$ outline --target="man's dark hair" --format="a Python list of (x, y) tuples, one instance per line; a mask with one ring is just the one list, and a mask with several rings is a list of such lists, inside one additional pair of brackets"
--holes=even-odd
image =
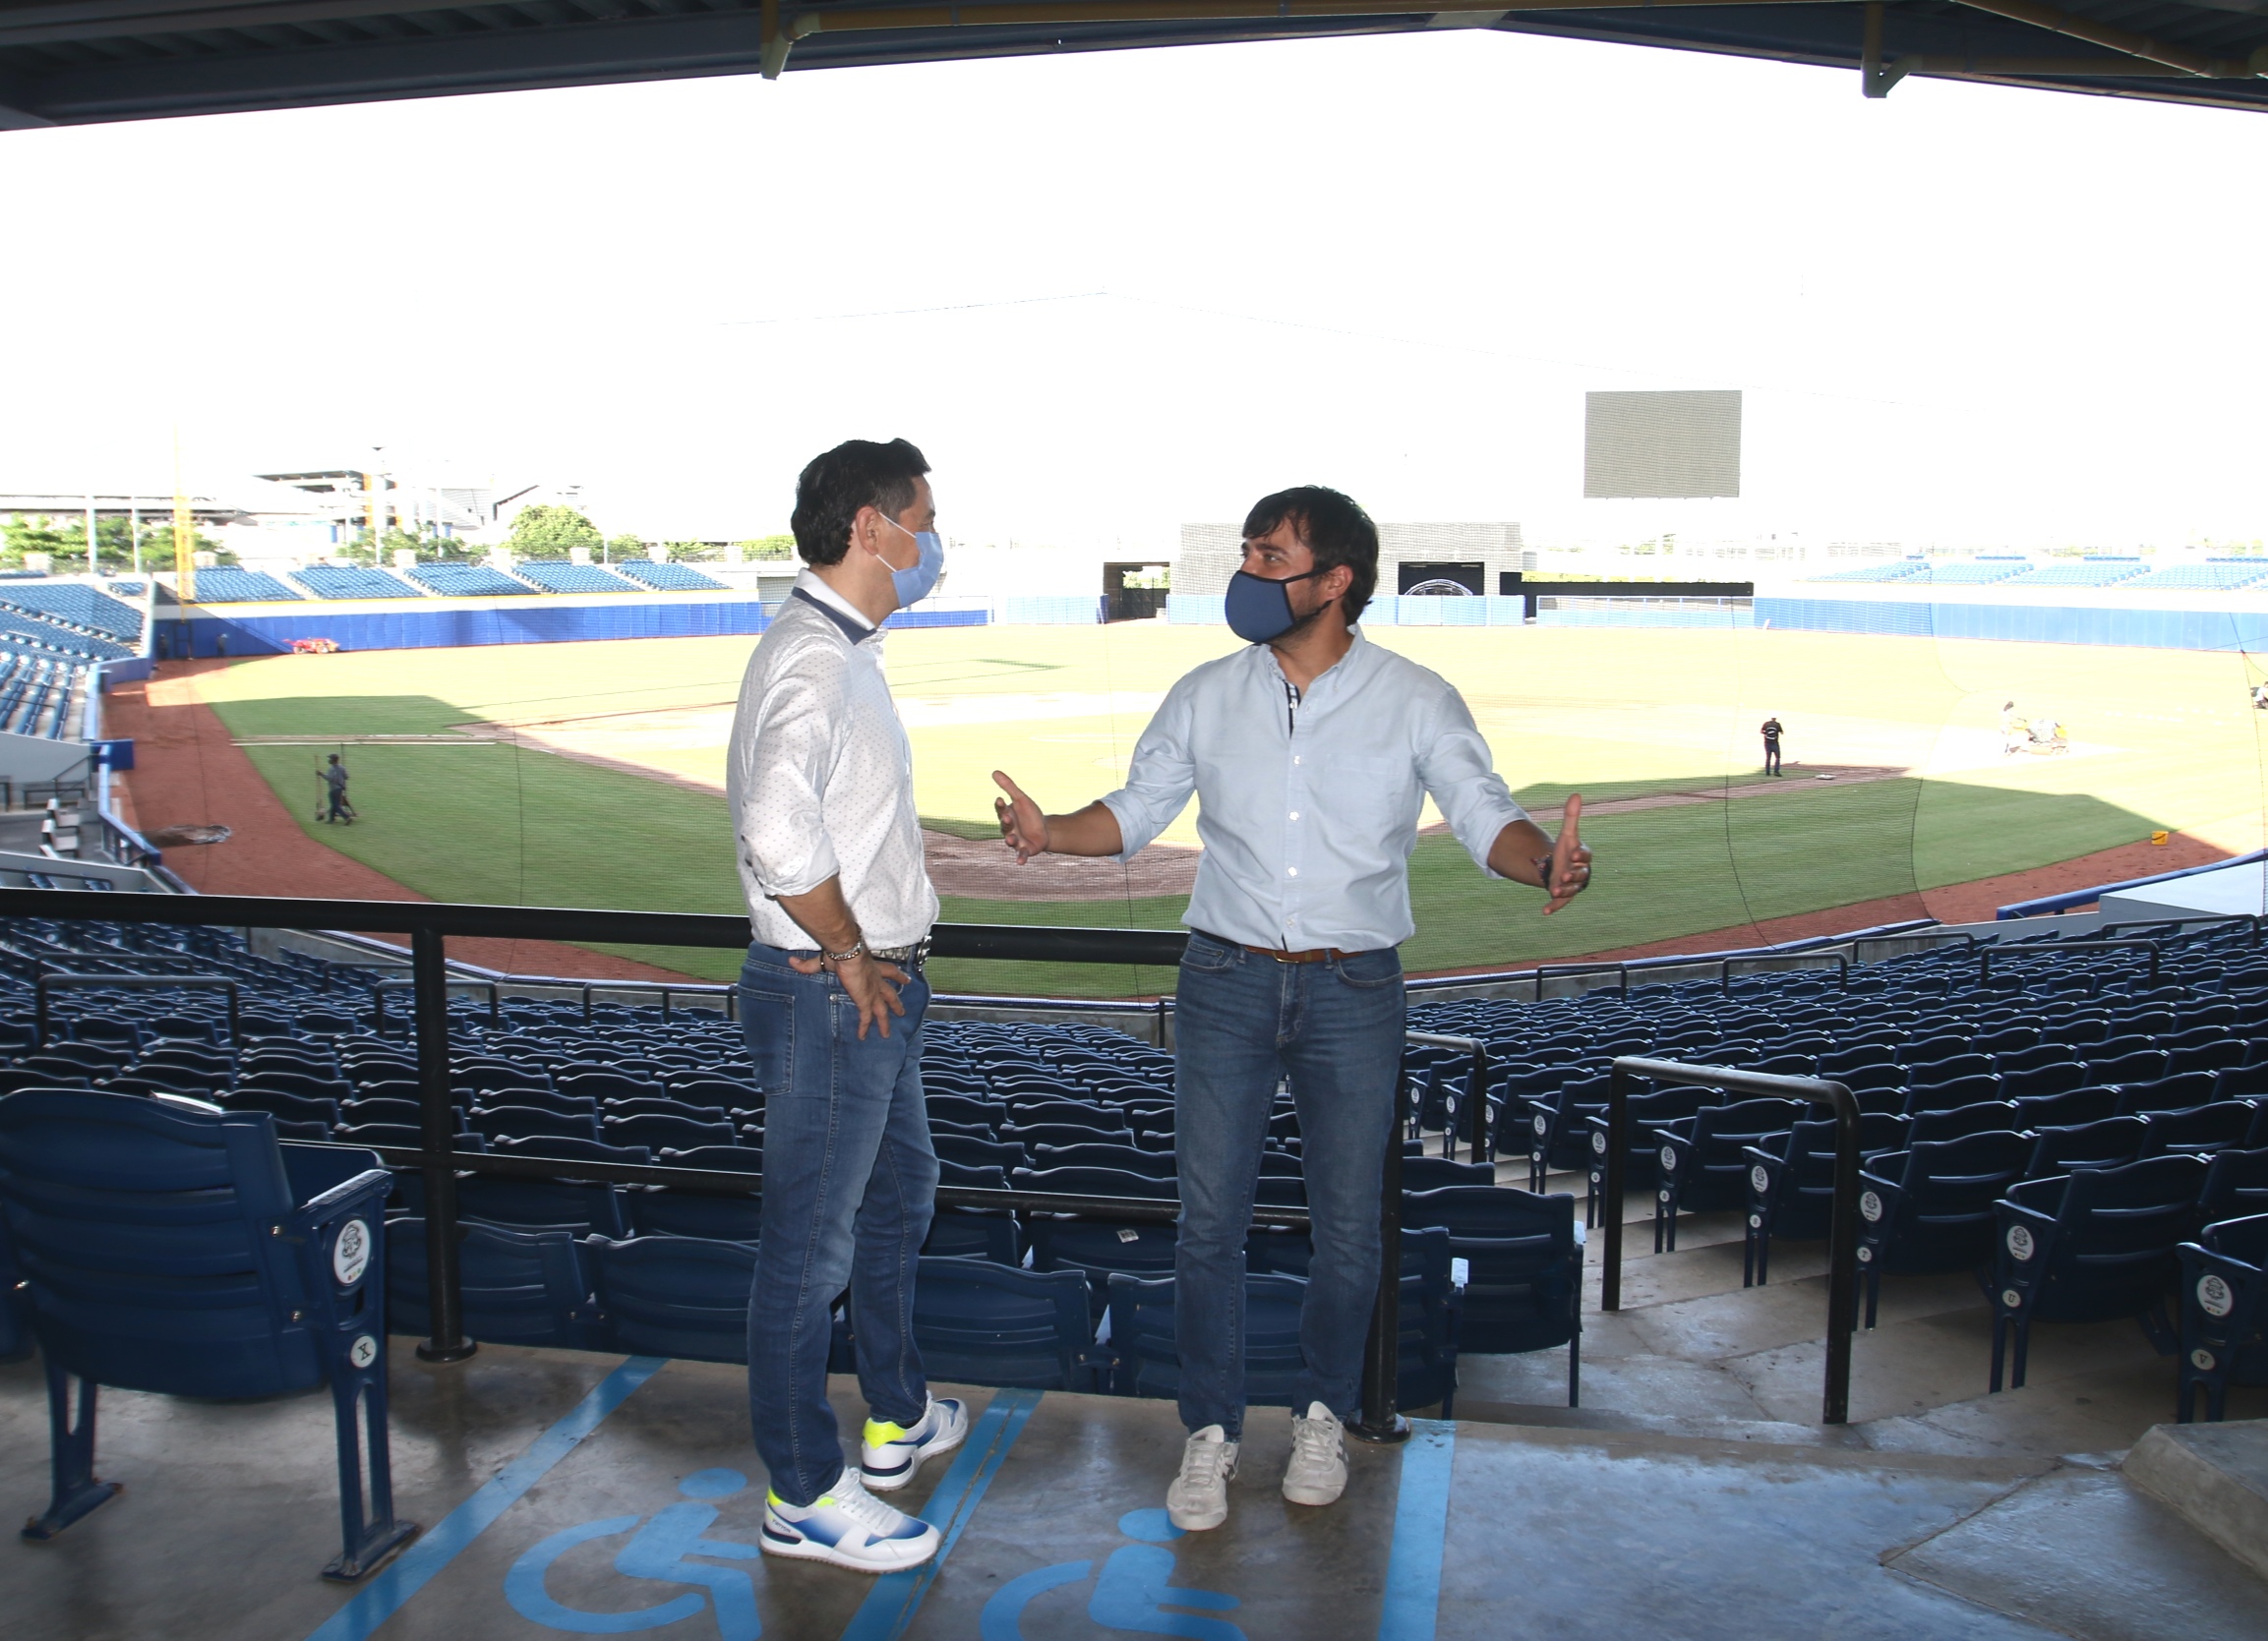
[(791, 526), (801, 557), (814, 566), (839, 563), (847, 554), (851, 524), (861, 509), (870, 505), (894, 518), (915, 502), (916, 481), (930, 470), (924, 454), (902, 438), (885, 443), (852, 440), (814, 458), (801, 473)]
[(1264, 497), (1248, 513), (1241, 531), (1245, 541), (1269, 534), (1288, 519), (1300, 540), (1310, 549), (1317, 570), (1344, 565), (1352, 570), (1352, 579), (1341, 603), (1347, 623), (1356, 621), (1376, 589), (1380, 546), (1377, 528), (1365, 510), (1348, 496), (1326, 487), (1304, 485)]

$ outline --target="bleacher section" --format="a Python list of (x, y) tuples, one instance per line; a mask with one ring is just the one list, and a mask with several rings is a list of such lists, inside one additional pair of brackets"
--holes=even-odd
[(0, 732), (61, 739), (72, 728), (72, 706), (85, 674), (83, 667), (55, 658), (0, 652)]
[(128, 645), (0, 607), (0, 651), (31, 656), (46, 655), (63, 657), (82, 662), (120, 659), (135, 653)]
[(399, 599), (424, 597), (422, 591), (403, 582), (386, 570), (360, 566), (315, 565), (291, 573), (291, 577), (319, 599)]
[(1981, 557), (1973, 560), (1946, 562), (1930, 566), (1921, 577), (1936, 585), (1982, 585), (2005, 582), (2025, 574), (2034, 567), (2028, 559)]
[[(0, 583), (0, 607), (51, 619), (131, 645), (138, 643), (142, 635), (143, 614), (136, 608), (91, 587), (74, 583)], [(139, 596), (142, 590), (140, 583), (118, 583), (114, 590), (123, 596)]]
[(2239, 559), (2216, 558), (2201, 564), (2176, 565), (2156, 570), (2123, 585), (2131, 591), (2178, 591), (2200, 590), (2227, 591), (2249, 587), (2268, 579), (2268, 559), (2255, 558)]
[(1807, 579), (1819, 582), (1872, 583), (1901, 581), (1928, 570), (1929, 560), (1921, 558), (1908, 558), (1823, 574)]
[(2040, 567), (2022, 581), (2025, 587), (2092, 588), (2121, 584), (2145, 574), (2148, 567), (2137, 557), (2086, 557), (2075, 563), (2057, 563)]
[(195, 572), (195, 591), (197, 600), (202, 603), (300, 601), (303, 596), (267, 573), (230, 567), (213, 567)]
[(726, 591), (723, 583), (680, 564), (653, 562), (649, 560), (627, 559), (613, 566), (623, 574), (650, 589), (668, 591)]
[(624, 593), (638, 591), (635, 586), (604, 568), (562, 560), (524, 560), (514, 565), (514, 573), (543, 592), (557, 594)]
[[(2160, 1196), (2145, 1280), (2068, 1300), (2094, 1317), (2137, 1315), (2170, 1294), (2175, 1243), (2268, 1201), (2268, 954), (2244, 923), (2144, 930), (2161, 945), (2155, 979), (2141, 948), (2059, 950), (2052, 939), (1998, 947), (1988, 979), (1975, 950), (1950, 944), (1837, 974), (1821, 970), (1592, 991), (1562, 999), (1416, 1001), (1410, 1026), (1487, 1042), (1486, 1152), (1526, 1176), (1530, 1192), (1493, 1183), (1495, 1169), (1417, 1153), (1404, 1157), (1404, 1405), (1452, 1395), (1456, 1357), (1570, 1345), (1581, 1255), (1568, 1198), (1534, 1194), (1584, 1175), (1595, 1218), (1610, 1062), (1630, 1054), (1841, 1080), (1866, 1110), (1867, 1184), (1878, 1204), (1862, 1227), (1869, 1299), (1909, 1276), (2007, 1263), (1999, 1222), (2019, 1209), (2084, 1230), (2115, 1190)], [(18, 919), (0, 925), (0, 1090), (57, 1085), (183, 1094), (272, 1116), (283, 1138), (417, 1145), (417, 1067), (401, 1004), (379, 1013), (372, 968), (253, 955), (234, 931)], [(710, 1010), (632, 1008), (508, 996), (492, 1021), (485, 999), (450, 1005), (458, 1148), (571, 1160), (761, 1170), (765, 1095), (737, 1026)], [(932, 1021), (925, 1028), (924, 1083), (945, 1183), (1118, 1197), (1173, 1196), (1172, 1056), (1098, 1026)], [(567, 1237), (548, 1266), (557, 1304), (491, 1315), (468, 1296), (468, 1331), (516, 1343), (638, 1352), (639, 1283), (712, 1285), (720, 1313), (744, 1301), (754, 1207), (739, 1199), (478, 1175), (462, 1184), (468, 1259), (540, 1266), (527, 1238)], [(1023, 1294), (1043, 1319), (1039, 1362), (1014, 1370), (933, 1315), (915, 1323), (957, 1338), (955, 1378), (1144, 1394), (1171, 1378), (1150, 1320), (1173, 1258), (1170, 1227), (945, 1210), (925, 1253), (998, 1267), (972, 1284)], [(1661, 1249), (1711, 1214), (1746, 1213), (1753, 1277), (1767, 1282), (1773, 1241), (1818, 1239), (1822, 1133), (1803, 1106), (1699, 1090), (1639, 1090), (1632, 1107), (1631, 1199), (1652, 1212)], [(1467, 1143), (1475, 1095), (1462, 1050), (1412, 1046), (1404, 1060), (1411, 1153)], [(212, 992), (87, 989), (57, 994), (49, 1041), (34, 1041), (30, 985), (42, 966), (84, 973), (191, 973), (235, 979), (243, 991), (240, 1040)], [(1299, 1121), (1282, 1095), (1266, 1132), (1260, 1201), (1301, 1204)], [(1250, 1268), (1278, 1284), (1298, 1282), (1303, 1245), (1256, 1231)], [(1255, 1274), (1255, 1401), (1272, 1399), (1259, 1340), (1290, 1313)], [(395, 1328), (422, 1326), (424, 1261), (394, 1262)], [(400, 1238), (423, 1236), (417, 1176), (400, 1171), (390, 1215)], [(735, 1329), (675, 1353), (738, 1361)], [(2105, 1171), (2093, 1197), (2056, 1185), (2083, 1167)], [(2038, 1273), (1999, 1271), (1990, 1291), (2015, 1292)], [(2054, 1279), (2087, 1289), (2083, 1265)]]
[(410, 578), (439, 596), (457, 597), (526, 596), (534, 589), (487, 565), (444, 563), (415, 564), (405, 571)]

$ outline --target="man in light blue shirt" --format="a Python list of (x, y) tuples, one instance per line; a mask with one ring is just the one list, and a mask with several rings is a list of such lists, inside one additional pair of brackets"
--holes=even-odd
[(1462, 699), (1440, 675), (1366, 641), (1354, 623), (1377, 584), (1378, 532), (1362, 508), (1337, 491), (1307, 486), (1263, 498), (1244, 521), (1244, 558), (1225, 599), (1228, 623), (1251, 647), (1193, 670), (1172, 688), (1136, 746), (1127, 786), (1072, 814), (1047, 815), (1003, 773), (1002, 834), (1021, 861), (1044, 851), (1129, 857), (1157, 837), (1196, 794), (1204, 852), (1185, 920), (1192, 931), (1176, 986), (1176, 1150), (1182, 1206), (1176, 1252), (1176, 1322), (1188, 1441), (1166, 1507), (1175, 1526), (1201, 1531), (1224, 1520), (1243, 1424), (1244, 1248), (1274, 1089), (1288, 1077), (1298, 1119), (1314, 1251), (1300, 1326), (1305, 1369), (1294, 1394), (1293, 1444), (1282, 1491), (1290, 1501), (1321, 1506), (1339, 1498), (1346, 1478), (1341, 1424), (1358, 1405), (1361, 1354), (1379, 1275), (1378, 1200), (1405, 1022), (1398, 945), (1412, 933), (1406, 871), (1426, 794), (1484, 872), (1546, 890), (1551, 913), (1587, 884), (1591, 858), (1578, 837), (1581, 796), (1570, 796), (1560, 838), (1549, 839), (1512, 798)]

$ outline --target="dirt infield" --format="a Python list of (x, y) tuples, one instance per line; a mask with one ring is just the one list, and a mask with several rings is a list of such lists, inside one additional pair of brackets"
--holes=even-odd
[[(150, 681), (118, 684), (103, 699), (107, 733), (135, 740), (136, 768), (123, 778), (125, 818), (143, 832), (183, 824), (223, 824), (233, 829), (226, 843), (166, 850), (163, 863), (204, 894), (417, 902), (428, 898), (327, 847), (307, 833), (270, 789), (198, 691), (197, 675), (224, 667), (226, 662), (164, 663)], [(585, 979), (682, 979), (686, 975), (576, 947), (547, 942), (451, 937), (447, 948), (452, 959), (511, 972), (555, 974)], [(393, 944), (407, 944), (403, 938), (380, 935)]]

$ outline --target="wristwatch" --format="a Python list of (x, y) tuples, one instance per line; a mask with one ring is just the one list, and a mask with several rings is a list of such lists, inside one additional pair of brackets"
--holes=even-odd
[(842, 952), (828, 952), (822, 947), (821, 957), (827, 962), (839, 964), (867, 954), (867, 948), (862, 936), (850, 948)]

